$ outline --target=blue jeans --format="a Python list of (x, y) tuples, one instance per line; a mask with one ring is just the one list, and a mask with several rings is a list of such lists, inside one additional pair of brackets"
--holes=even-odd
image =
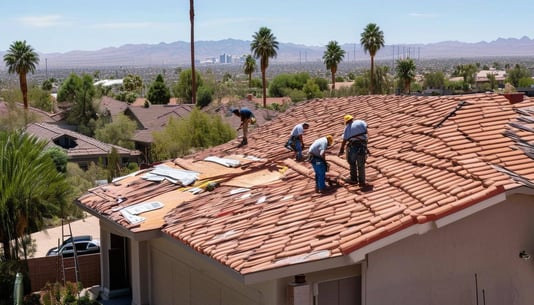
[(300, 140), (298, 139), (294, 140), (294, 142), (295, 147), (296, 155), (297, 160), (301, 160), (303, 158), (302, 151), (302, 144)]
[(358, 181), (359, 184), (365, 184), (366, 179), (365, 178), (365, 165), (367, 154), (367, 150), (365, 145), (354, 144), (348, 147), (346, 158), (349, 164), (350, 168), (350, 177), (352, 181)]
[(326, 171), (327, 169), (326, 162), (324, 159), (317, 157), (314, 156), (311, 161), (312, 166), (314, 170), (315, 174), (316, 189), (317, 191), (321, 191), (326, 189), (326, 181), (325, 183), (326, 175)]

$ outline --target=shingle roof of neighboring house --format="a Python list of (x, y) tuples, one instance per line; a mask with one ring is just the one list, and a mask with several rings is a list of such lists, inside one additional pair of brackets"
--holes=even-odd
[[(152, 132), (162, 130), (172, 116), (175, 119), (186, 117), (195, 105), (191, 104), (180, 104), (178, 105), (151, 105), (147, 108), (143, 107), (133, 106), (128, 107), (128, 111), (132, 114), (134, 118), (140, 125), (140, 129), (137, 130), (134, 136), (134, 140), (148, 143), (152, 142)], [(150, 132), (143, 132), (143, 129)]]
[[(38, 116), (39, 120), (46, 123), (54, 123), (58, 122), (62, 120), (64, 116), (64, 112), (60, 111), (55, 113), (51, 113), (40, 109), (29, 106), (28, 109), (29, 111), (37, 116)], [(0, 115), (4, 115), (8, 113), (9, 109), (9, 104), (3, 101), (0, 101)], [(16, 103), (17, 108), (21, 109), (25, 106), (21, 103)]]
[[(458, 211), (477, 212), (476, 204), (495, 196), (503, 199), (504, 193), (523, 186), (534, 187), (534, 100), (527, 98), (521, 103), (512, 104), (499, 94), (478, 94), (460, 96), (383, 96), (377, 95), (321, 99), (301, 103), (251, 133), (246, 147), (237, 148), (237, 140), (182, 158), (167, 162), (170, 168), (196, 171), (200, 174), (193, 188), (170, 182), (152, 182), (141, 177), (147, 172), (127, 177), (112, 184), (92, 189), (78, 200), (82, 206), (135, 232), (161, 228), (164, 233), (245, 276), (302, 263), (317, 262), (326, 259), (339, 262), (362, 260), (368, 252), (399, 239), (442, 225), (451, 220), (446, 217)], [(309, 163), (295, 163), (292, 153), (283, 147), (294, 124), (306, 121), (311, 125), (303, 137), (307, 146), (318, 137), (333, 133), (336, 142), (326, 155), (330, 165), (329, 178), (348, 177), (348, 165), (345, 159), (337, 157), (343, 128), (342, 119), (346, 113), (369, 123), (369, 149), (371, 153), (367, 161), (367, 179), (373, 189), (367, 190), (340, 182), (335, 191), (324, 195), (315, 193), (314, 173)], [(118, 208), (151, 201), (164, 202), (164, 208), (140, 214), (146, 221), (136, 224), (129, 222)], [(204, 158), (216, 157), (240, 161), (239, 167), (225, 167)], [(219, 183), (214, 189), (194, 195), (195, 191), (213, 188), (213, 180)], [(117, 203), (121, 196), (128, 200)]]
[[(134, 141), (149, 143), (153, 141), (152, 132), (163, 130), (170, 118), (181, 119), (187, 116), (193, 109), (196, 106), (192, 104), (178, 104), (174, 105), (152, 105), (148, 108), (129, 105), (128, 109), (139, 123), (143, 129), (136, 130), (134, 137)], [(237, 128), (240, 124), (239, 118), (233, 116), (230, 110), (233, 107), (247, 107), (253, 112), (257, 119), (257, 126), (260, 126), (269, 121), (277, 115), (276, 111), (261, 108), (255, 103), (247, 100), (243, 100), (231, 106), (227, 105), (221, 106), (216, 106), (218, 109), (204, 109), (209, 113), (218, 113), (222, 117), (224, 121), (228, 122), (232, 127)]]
[(125, 102), (117, 100), (107, 96), (103, 96), (100, 103), (100, 108), (103, 110), (108, 110), (111, 116), (115, 116), (120, 114), (124, 114), (125, 110), (128, 108), (128, 104)]
[(140, 152), (135, 150), (130, 150), (116, 145), (108, 144), (70, 130), (61, 128), (55, 125), (44, 123), (32, 123), (27, 126), (26, 132), (48, 142), (48, 146), (58, 146), (52, 141), (67, 136), (75, 140), (76, 146), (67, 150), (67, 155), (72, 158), (84, 156), (105, 156), (111, 152), (112, 147), (115, 147), (119, 155), (130, 155), (134, 156), (140, 154)]

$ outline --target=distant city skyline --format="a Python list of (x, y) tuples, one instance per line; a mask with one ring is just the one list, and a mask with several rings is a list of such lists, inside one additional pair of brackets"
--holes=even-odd
[[(501, 38), (534, 37), (534, 28), (530, 23), (530, 1), (522, 0), (496, 1), (432, 1), (412, 0), (400, 1), (376, 0), (372, 2), (360, 0), (300, 1), (290, 1), (272, 0), (267, 2), (233, 1), (197, 1), (195, 3), (195, 41), (214, 41), (227, 39), (252, 40), (253, 34), (263, 26), (270, 28), (279, 42), (299, 44), (310, 46), (324, 46), (332, 39), (342, 44), (359, 42), (361, 32), (368, 23), (376, 23), (384, 33), (386, 44), (425, 44), (446, 41), (477, 42), (484, 41), (488, 42)], [(69, 0), (39, 1), (3, 1), (0, 5), (0, 27), (4, 30), (0, 36), (0, 51), (6, 51), (13, 41), (24, 40), (41, 53), (65, 52), (77, 50), (91, 51), (111, 47), (119, 47), (126, 44), (145, 44), (171, 43), (177, 41), (190, 41), (189, 1), (161, 0), (146, 1), (132, 0), (127, 2), (95, 0), (83, 3)]]

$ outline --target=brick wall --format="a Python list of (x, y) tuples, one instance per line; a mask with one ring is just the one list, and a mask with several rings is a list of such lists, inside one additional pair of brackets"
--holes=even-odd
[[(31, 287), (32, 291), (38, 291), (45, 286), (47, 282), (53, 283), (57, 281), (63, 282), (63, 278), (61, 257), (54, 256), (44, 257), (28, 259), (29, 275), (31, 282)], [(79, 281), (82, 283), (83, 287), (89, 287), (95, 285), (99, 285), (101, 280), (100, 273), (100, 254), (82, 255), (78, 257), (79, 269)], [(74, 264), (74, 258), (64, 258), (65, 276), (67, 281), (76, 282)]]

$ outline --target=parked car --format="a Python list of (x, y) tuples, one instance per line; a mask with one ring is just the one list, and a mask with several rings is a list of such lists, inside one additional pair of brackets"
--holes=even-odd
[[(98, 240), (81, 240), (77, 241), (74, 241), (74, 247), (75, 245), (77, 255), (83, 255), (96, 253), (100, 253), (100, 244)], [(59, 250), (49, 249), (47, 256), (54, 256), (61, 255), (64, 257), (72, 257), (74, 254), (73, 246), (72, 241), (71, 243), (67, 243), (59, 248)]]
[[(64, 240), (60, 246), (61, 247), (72, 242), (72, 240), (77, 241), (89, 241), (93, 240), (93, 237), (90, 235), (80, 235), (76, 236), (72, 236)], [(54, 247), (49, 250), (48, 251), (46, 255), (49, 256), (53, 255), (57, 255), (58, 247)]]

